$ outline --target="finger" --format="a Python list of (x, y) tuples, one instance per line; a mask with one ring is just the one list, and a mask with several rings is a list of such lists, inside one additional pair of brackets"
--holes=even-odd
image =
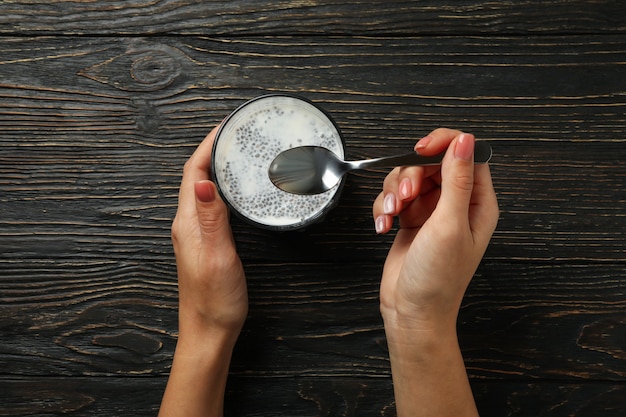
[(487, 244), (496, 227), (499, 216), (499, 210), (496, 193), (495, 192), (490, 171), (488, 164), (475, 165), (473, 191), (470, 204), (470, 226), (475, 236), (479, 237), (483, 243)]
[(376, 233), (381, 234), (387, 233), (391, 228), (393, 224), (393, 216), (384, 213), (384, 202), (385, 196), (384, 192), (381, 192), (374, 201), (372, 210), (374, 222)]
[[(391, 192), (395, 193), (399, 201), (414, 200), (419, 194), (420, 186), (422, 179), (436, 173), (440, 168), (436, 166), (418, 167), (405, 166), (393, 171), (385, 183), (384, 191), (387, 193)], [(433, 131), (428, 135), (420, 140), (415, 146), (416, 152), (431, 155), (442, 152), (446, 149), (453, 139), (462, 132), (444, 128), (440, 128)]]
[[(426, 194), (430, 195), (429, 199), (424, 201), (436, 203), (440, 182), (439, 167), (397, 167), (385, 179), (382, 192), (378, 196), (373, 205), (373, 216), (378, 233), (385, 233), (392, 228), (394, 216), (401, 216), (401, 227), (420, 227), (433, 210), (429, 208), (435, 204), (426, 204), (426, 210), (420, 209), (424, 202), (416, 200)], [(432, 198), (432, 189), (437, 189), (436, 197)]]
[(210, 244), (221, 246), (226, 242), (232, 241), (232, 235), (228, 220), (228, 211), (226, 206), (221, 200), (214, 183), (208, 180), (202, 180), (194, 183), (195, 205), (196, 211), (202, 237), (203, 240)]
[[(439, 167), (435, 166), (423, 167), (403, 166), (405, 167), (399, 167), (390, 172), (385, 179), (383, 186), (383, 191), (385, 195), (384, 206), (386, 214), (397, 214), (402, 210), (403, 202), (410, 201), (416, 198), (420, 192), (420, 186), (423, 178), (433, 175), (439, 171)], [(420, 153), (425, 150), (424, 154), (434, 154), (442, 152), (446, 149), (453, 139), (462, 132), (444, 128), (440, 128), (433, 131), (427, 136), (419, 141), (414, 148)], [(395, 199), (390, 195), (394, 195)]]
[(436, 171), (439, 167), (419, 167), (406, 166), (395, 168), (385, 179), (383, 186), (383, 192), (384, 196), (383, 203), (383, 209), (385, 214), (394, 215), (398, 214), (413, 200), (418, 197), (421, 191), (423, 181), (427, 171)]
[(421, 193), (418, 199), (412, 201), (399, 215), (399, 228), (421, 228), (431, 216), (438, 203), (440, 196), (440, 187), (431, 187), (430, 191), (425, 193)]
[[(421, 192), (420, 187), (423, 179), (431, 176), (437, 173), (441, 169), (437, 166), (429, 166), (425, 167), (402, 167), (398, 173), (398, 196), (401, 201), (414, 200)], [(428, 155), (434, 155), (445, 151), (454, 138), (460, 134), (461, 131), (444, 128), (438, 128), (422, 139), (415, 145), (415, 151), (421, 154)]]
[(441, 173), (442, 177), (441, 194), (440, 201), (437, 209), (441, 208), (445, 218), (451, 221), (455, 220), (467, 223), (470, 202), (474, 184), (474, 166), (473, 157), (475, 140), (473, 135), (461, 133), (454, 141), (451, 145), (443, 160)]
[(400, 167), (393, 171), (393, 174), (387, 177), (383, 186), (384, 200), (383, 209), (385, 214), (398, 215), (409, 205), (422, 194), (430, 192), (433, 187), (439, 187), (440, 183), (440, 166), (428, 166), (426, 167)]
[(462, 131), (445, 128), (439, 128), (434, 130), (416, 144), (415, 149), (418, 153), (425, 155), (435, 155), (445, 151), (449, 146), (452, 141), (462, 133)]
[(199, 181), (208, 180), (211, 166), (211, 157), (213, 144), (217, 130), (217, 126), (209, 133), (196, 149), (192, 155), (185, 164), (183, 171), (183, 175), (179, 192), (179, 210), (190, 210), (195, 209), (195, 199), (194, 184)]
[[(386, 233), (392, 226), (394, 216), (402, 214), (401, 223), (405, 225), (422, 224), (432, 211), (429, 207), (433, 207), (439, 197), (439, 192), (432, 194), (432, 190), (439, 187), (440, 182), (440, 168), (436, 166), (429, 167), (397, 167), (387, 175), (383, 184), (383, 192), (378, 196), (373, 205), (373, 216), (377, 233)], [(457, 130), (441, 128), (435, 130), (416, 144), (415, 149), (420, 153), (431, 155), (443, 152), (461, 132)], [(431, 193), (425, 210), (421, 209), (419, 203), (415, 204), (414, 200), (424, 193)], [(403, 213), (407, 207), (414, 207), (405, 213)]]
[(400, 181), (399, 174), (401, 169), (400, 167), (396, 167), (386, 176), (383, 182), (382, 199), (382, 213), (389, 215), (393, 215), (397, 214), (399, 204), (399, 200), (397, 196)]
[(421, 182), (425, 174), (423, 167), (414, 167), (408, 166), (406, 167), (401, 167), (398, 172), (398, 180), (396, 194), (400, 202), (410, 201), (416, 198), (419, 194)]

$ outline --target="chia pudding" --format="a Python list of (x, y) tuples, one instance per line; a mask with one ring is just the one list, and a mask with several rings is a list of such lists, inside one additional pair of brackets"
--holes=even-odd
[(311, 145), (327, 148), (343, 159), (344, 145), (339, 129), (326, 113), (308, 100), (292, 95), (277, 94), (258, 97), (245, 103), (228, 116), (219, 129), (215, 140), (212, 157), (212, 176), (223, 199), (236, 214), (257, 226), (277, 230), (289, 230), (302, 228), (321, 219), (335, 204), (343, 183), (321, 194), (313, 195), (297, 195), (280, 190), (269, 179), (268, 170), (271, 163), (278, 154), (293, 147)]

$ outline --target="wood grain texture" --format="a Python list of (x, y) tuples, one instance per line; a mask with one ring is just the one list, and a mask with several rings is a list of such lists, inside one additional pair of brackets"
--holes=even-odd
[[(623, 335), (625, 299), (624, 266), (619, 264), (605, 264), (602, 269), (584, 264), (521, 266), (517, 263), (490, 261), (483, 264), (469, 289), (460, 319), (459, 330), (470, 374), (482, 378), (571, 378), (623, 381), (625, 376)], [(4, 284), (3, 320), (0, 324), (4, 336), (2, 354), (11, 359), (4, 367), (4, 372), (17, 375), (161, 375), (167, 372), (176, 334), (176, 295), (173, 269), (159, 273), (121, 266), (105, 270), (107, 279), (70, 277), (62, 268), (48, 268), (47, 275), (32, 273), (18, 280), (19, 272), (7, 270), (15, 278)], [(250, 314), (232, 365), (234, 373), (281, 376), (312, 375), (344, 375), (379, 377), (389, 375), (388, 362), (377, 298), (380, 264), (368, 262), (360, 264), (246, 264), (250, 293)]]
[[(266, 416), (289, 415), (326, 417), (337, 416), (395, 416), (390, 383), (386, 379), (342, 378), (285, 378), (231, 377), (227, 391), (226, 415)], [(156, 414), (161, 393), (165, 386), (166, 378), (17, 378), (0, 382), (0, 399), (3, 405), (0, 415), (13, 417), (24, 416), (38, 417), (56, 415), (88, 416), (101, 415), (131, 416)], [(482, 416), (490, 417), (509, 416), (552, 416), (574, 415), (582, 417), (610, 417), (622, 415), (626, 410), (622, 400), (625, 393), (623, 385), (615, 384), (537, 383), (477, 382), (472, 385)], [(270, 411), (268, 404), (269, 398), (276, 406)]]
[[(495, 152), (491, 165), (501, 208), (499, 228), (468, 291), (459, 318), (459, 334), (471, 381), (482, 416), (622, 416), (625, 412), (626, 204), (626, 42), (623, 5), (615, 1), (557, 2), (314, 2), (114, 2), (0, 2), (0, 349), (0, 415), (155, 415), (169, 369), (177, 334), (176, 270), (170, 240), (170, 225), (175, 212), (182, 165), (207, 132), (243, 101), (263, 93), (283, 91), (305, 95), (329, 111), (343, 130), (350, 158), (383, 156), (404, 150), (437, 126), (459, 127), (491, 142)], [(301, 232), (279, 234), (256, 229), (237, 218), (231, 220), (250, 286), (250, 314), (234, 355), (227, 399), (229, 416), (391, 416), (395, 414), (384, 333), (378, 309), (378, 286), (381, 268), (392, 237), (374, 234), (370, 208), (386, 172), (381, 170), (351, 174), (338, 207), (321, 223)]]
[[(266, 92), (283, 91), (302, 93), (326, 106), (344, 132), (350, 158), (391, 154), (407, 148), (419, 137), (438, 125), (460, 127), (494, 143), (495, 153), (492, 165), (502, 208), (502, 221), (491, 257), (547, 260), (566, 259), (618, 260), (624, 258), (624, 234), (613, 222), (624, 217), (624, 162), (622, 158), (626, 83), (621, 75), (626, 57), (626, 43), (600, 37), (592, 41), (569, 37), (546, 40), (492, 39), (334, 38), (331, 43), (289, 38), (265, 38), (234, 42), (196, 38), (181, 41), (126, 38), (113, 42), (97, 38), (68, 42), (63, 39), (32, 39), (7, 42), (1, 67), (5, 77), (0, 93), (3, 97), (0, 125), (4, 129), (2, 161), (5, 249), (21, 257), (76, 248), (75, 234), (89, 233), (80, 243), (80, 251), (114, 253), (131, 258), (139, 254), (159, 262), (169, 255), (169, 226), (175, 210), (180, 167), (201, 138), (230, 111), (247, 99)], [(385, 251), (372, 231), (369, 206), (379, 191), (385, 172), (367, 172), (351, 176), (341, 204), (321, 227), (312, 228), (310, 244), (237, 225), (243, 255), (252, 259), (297, 260), (307, 253), (345, 259), (366, 254), (383, 260)], [(29, 247), (24, 236), (41, 235), (43, 240)], [(266, 240), (265, 251), (245, 243)], [(21, 79), (25, 73), (35, 79), (25, 86)], [(18, 54), (11, 42), (20, 42), (22, 49)], [(349, 240), (358, 242), (359, 252), (355, 252)]]
[(300, 1), (289, 0), (248, 2), (244, 0), (228, 1), (173, 0), (156, 2), (147, 0), (65, 1), (34, 2), (20, 0), (0, 3), (0, 33), (89, 35), (94, 34), (112, 35), (129, 34), (204, 34), (233, 36), (267, 34), (301, 35), (306, 34), (347, 34), (351, 35), (376, 34), (450, 34), (579, 33), (623, 33), (625, 29), (623, 4), (618, 0), (597, 0), (592, 2), (579, 0), (546, 1), (532, 0), (522, 2), (504, 1), (481, 2), (473, 1), (443, 2), (431, 0), (409, 1), (376, 1), (332, 0)]

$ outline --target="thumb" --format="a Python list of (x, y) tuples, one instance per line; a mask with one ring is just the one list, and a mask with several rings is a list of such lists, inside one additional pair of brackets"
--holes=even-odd
[(228, 216), (228, 210), (226, 206), (219, 196), (215, 184), (208, 180), (202, 180), (194, 183), (197, 216), (203, 238), (216, 239), (220, 239), (230, 235)]
[(453, 144), (452, 155), (444, 161), (445, 166), (442, 166), (442, 181), (440, 202), (443, 203), (446, 210), (446, 214), (450, 219), (467, 220), (470, 202), (472, 194), (474, 182), (474, 164), (473, 160), (475, 140), (473, 135), (462, 133), (456, 139)]

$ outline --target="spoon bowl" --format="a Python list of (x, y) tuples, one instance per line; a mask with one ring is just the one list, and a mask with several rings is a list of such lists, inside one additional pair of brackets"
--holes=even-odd
[[(358, 161), (344, 161), (332, 152), (325, 148), (317, 146), (302, 146), (289, 149), (281, 153), (272, 161), (268, 170), (268, 174), (272, 183), (282, 190), (289, 193), (307, 195), (323, 193), (333, 188), (348, 171), (381, 167), (439, 165), (443, 159), (445, 152), (432, 156), (424, 156), (414, 152), (406, 154)], [(485, 141), (477, 141), (475, 145), (474, 158), (474, 163), (485, 163), (490, 160), (492, 153), (490, 145)]]

